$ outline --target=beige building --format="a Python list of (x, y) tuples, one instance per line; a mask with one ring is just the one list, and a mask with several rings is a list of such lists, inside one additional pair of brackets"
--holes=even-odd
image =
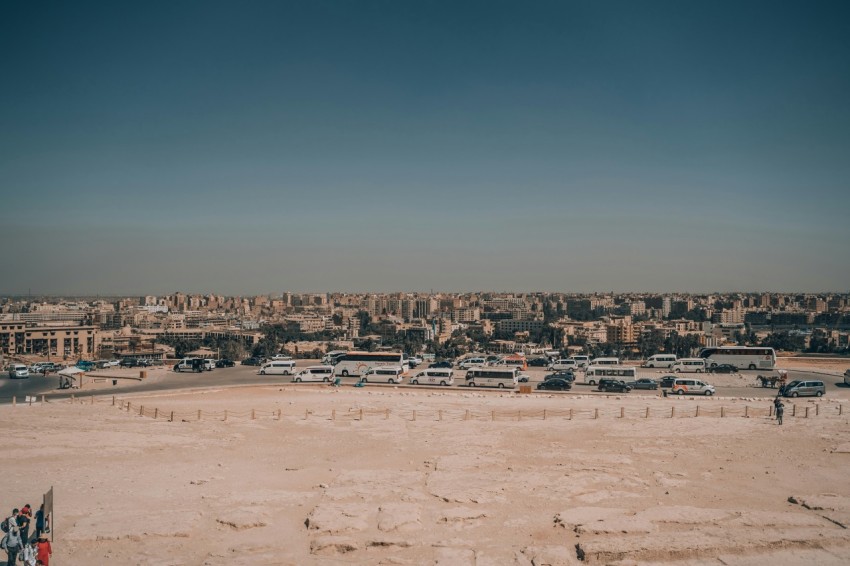
[(93, 326), (71, 325), (42, 325), (36, 326), (30, 323), (17, 321), (0, 323), (0, 350), (6, 354), (36, 354), (66, 358), (91, 357), (99, 347), (100, 339), (99, 331)]

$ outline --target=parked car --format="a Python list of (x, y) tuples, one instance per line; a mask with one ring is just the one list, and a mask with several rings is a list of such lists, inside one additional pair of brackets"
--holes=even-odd
[(599, 391), (608, 392), (623, 392), (627, 393), (631, 391), (632, 388), (623, 381), (604, 378), (599, 380), (598, 389)]
[(544, 381), (552, 379), (563, 379), (572, 383), (575, 381), (575, 376), (574, 372), (570, 371), (558, 371), (544, 376)]
[(471, 357), (461, 361), (458, 365), (458, 369), (467, 370), (472, 367), (485, 365), (487, 362), (485, 358), (477, 357)]
[(217, 360), (215, 364), (216, 368), (221, 368), (234, 367), (235, 363), (231, 360), (226, 358), (222, 358), (222, 359)]
[(648, 378), (640, 378), (632, 382), (629, 382), (628, 385), (633, 389), (638, 389), (653, 390), (658, 389), (658, 382), (652, 379)]
[[(120, 367), (132, 368), (138, 366), (140, 361), (134, 358), (125, 358), (120, 361)], [(79, 363), (78, 366), (79, 368)]]
[(96, 366), (93, 361), (83, 360), (78, 360), (76, 363), (76, 367), (83, 371), (90, 371), (94, 370)]
[(660, 383), (660, 388), (671, 388), (676, 380), (676, 376), (672, 375), (666, 375), (661, 378)]
[(411, 369), (415, 368), (422, 363), (422, 359), (416, 356), (410, 356), (408, 359), (408, 364)]
[(256, 366), (260, 366), (263, 364), (263, 360), (261, 358), (254, 356), (241, 360), (241, 365)]
[(535, 367), (547, 367), (549, 364), (549, 360), (546, 358), (539, 357), (531, 359), (527, 362), (528, 366)]
[(720, 365), (711, 366), (707, 369), (709, 373), (736, 373), (739, 371), (737, 367), (731, 364), (718, 364)]
[(564, 379), (558, 378), (551, 379), (547, 379), (537, 384), (537, 390), (545, 390), (566, 391), (571, 389), (572, 385), (570, 381)]
[(212, 371), (216, 366), (216, 360), (212, 359), (204, 359), (205, 365), (205, 369), (208, 371)]
[(438, 369), (442, 368), (443, 369), (449, 369), (453, 368), (453, 363), (449, 360), (444, 360), (440, 361), (434, 362), (427, 367)]
[(200, 373), (206, 369), (206, 364), (205, 360), (198, 358), (185, 358), (173, 367), (173, 372), (181, 372), (188, 371)]
[(526, 383), (529, 381), (529, 377), (527, 374), (519, 373), (517, 375), (517, 381), (522, 383)]

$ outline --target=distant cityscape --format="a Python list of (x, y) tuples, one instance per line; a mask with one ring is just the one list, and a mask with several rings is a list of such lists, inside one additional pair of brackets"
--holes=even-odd
[(454, 293), (293, 293), (240, 297), (176, 292), (170, 295), (114, 298), (0, 298), (0, 355), (54, 357), (58, 359), (111, 359), (130, 356), (161, 360), (180, 356), (201, 346), (231, 358), (249, 355), (268, 356), (282, 352), (302, 357), (317, 357), (332, 349), (392, 349), (449, 358), (477, 351), (537, 353), (551, 348), (569, 353), (615, 354), (624, 358), (649, 356), (659, 351), (692, 356), (699, 348), (731, 344), (771, 346), (782, 352), (847, 353), (850, 345), (850, 294), (836, 293), (812, 294), (748, 293), (693, 295), (684, 294)]

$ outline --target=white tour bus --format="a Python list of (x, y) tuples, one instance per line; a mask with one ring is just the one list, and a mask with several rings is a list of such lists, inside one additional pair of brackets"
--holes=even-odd
[(599, 380), (604, 378), (613, 379), (620, 381), (634, 381), (637, 376), (637, 368), (631, 366), (609, 365), (604, 364), (602, 365), (592, 365), (587, 367), (584, 379), (584, 383), (591, 385), (599, 384)]
[(644, 362), (643, 366), (649, 368), (670, 368), (677, 360), (677, 356), (674, 354), (656, 354), (651, 356)]
[(297, 383), (304, 382), (329, 382), (333, 377), (334, 368), (330, 365), (319, 365), (308, 367), (302, 370), (295, 375), (292, 381)]
[(466, 380), (467, 386), (472, 387), (482, 386), (486, 387), (509, 388), (513, 389), (517, 386), (518, 380), (519, 368), (513, 367), (473, 367), (466, 372)]
[(448, 368), (430, 368), (419, 372), (412, 376), (410, 380), (410, 384), (415, 385), (433, 385), (448, 386), (453, 385), (454, 381), (453, 376), (453, 370)]
[(403, 373), (407, 373), (409, 368), (402, 352), (371, 352), (354, 351), (348, 352), (341, 356), (335, 366), (334, 375), (343, 377), (363, 375), (366, 371), (372, 368), (384, 366), (395, 366), (403, 368)]
[(699, 352), (699, 357), (705, 359), (708, 367), (714, 367), (720, 364), (730, 364), (739, 369), (763, 369), (770, 370), (774, 369), (776, 362), (776, 355), (774, 349), (769, 347), (723, 346), (725, 347), (705, 348)]
[(322, 364), (331, 365), (335, 365), (339, 360), (343, 356), (348, 353), (348, 351), (336, 350), (327, 352), (322, 358)]

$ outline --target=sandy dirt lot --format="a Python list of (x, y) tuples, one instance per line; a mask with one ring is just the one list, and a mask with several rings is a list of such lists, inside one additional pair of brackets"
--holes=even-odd
[(599, 564), (847, 564), (850, 560), (850, 486), (846, 474), (850, 460), (850, 420), (846, 400), (795, 401), (781, 427), (768, 417), (769, 400), (532, 396), (476, 392), (308, 387), (262, 387), (125, 398), (132, 409), (122, 410), (105, 397), (94, 404), (64, 402), (0, 408), (0, 426), (4, 432), (3, 507), (39, 502), (42, 491), (55, 486), (55, 565), (392, 564), (490, 565)]

